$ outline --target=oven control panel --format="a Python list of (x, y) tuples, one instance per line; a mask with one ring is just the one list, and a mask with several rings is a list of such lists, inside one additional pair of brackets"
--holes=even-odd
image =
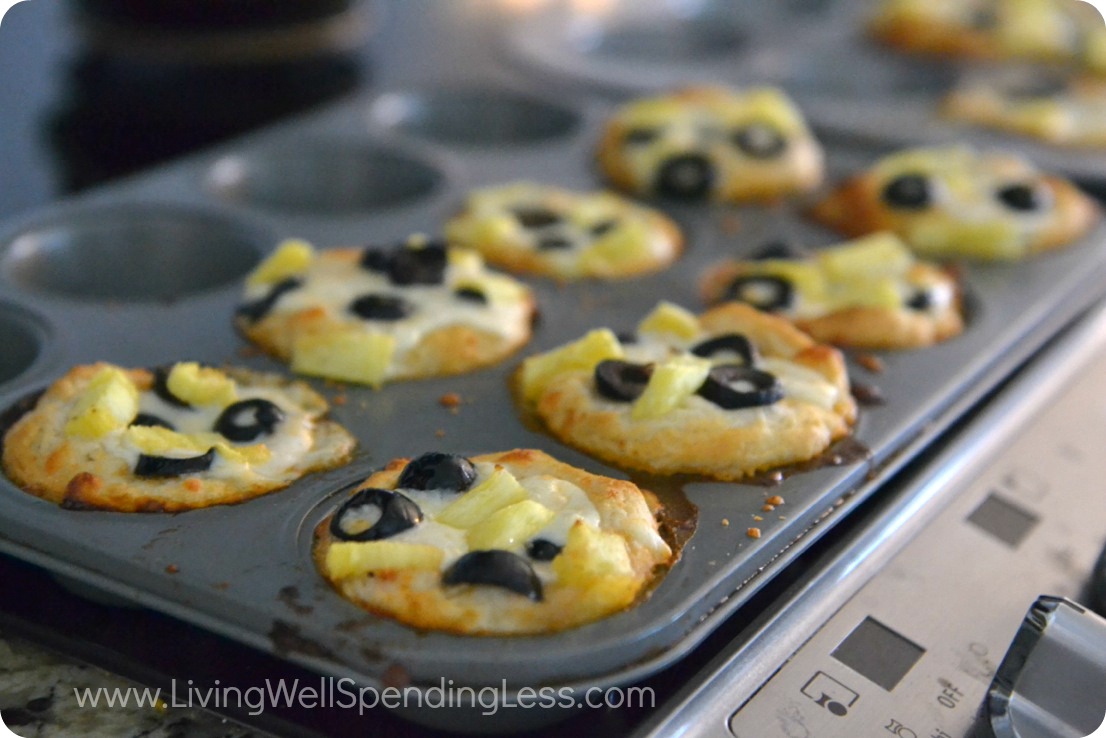
[[(721, 658), (652, 734), (725, 735), (747, 738), (990, 738), (992, 731), (987, 698), (993, 679), (1031, 607), (1042, 594), (1091, 605), (1097, 599), (1093, 573), (1106, 541), (1106, 314), (1091, 317), (1048, 360), (1039, 360), (962, 432), (966, 436), (899, 492), (903, 499), (827, 566), (818, 579), (780, 608), (752, 638)], [(1081, 736), (1093, 732), (1106, 713), (1106, 690), (1092, 725)], [(1061, 685), (1069, 673), (1043, 676)], [(1103, 653), (1101, 644), (1088, 653)]]

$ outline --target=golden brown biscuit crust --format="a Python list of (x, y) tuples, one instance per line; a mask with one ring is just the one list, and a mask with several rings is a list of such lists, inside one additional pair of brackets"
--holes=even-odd
[(535, 412), (553, 435), (568, 444), (615, 465), (661, 475), (696, 474), (722, 480), (738, 480), (768, 469), (809, 460), (824, 451), (832, 442), (847, 435), (856, 416), (856, 405), (849, 393), (847, 372), (842, 354), (830, 346), (819, 344), (782, 318), (760, 312), (742, 303), (725, 303), (702, 314), (699, 319), (705, 338), (733, 333), (745, 335), (764, 357), (783, 359), (814, 372), (837, 390), (833, 407), (823, 407), (791, 396), (765, 408), (725, 411), (697, 398), (694, 408), (679, 408), (663, 418), (632, 421), (628, 404), (603, 401), (596, 395), (592, 369), (565, 372), (550, 382), (536, 400)]
[[(744, 159), (739, 167), (725, 166), (710, 198), (720, 201), (772, 203), (795, 194), (809, 191), (819, 185), (823, 178), (823, 156), (821, 148), (800, 118), (791, 122), (793, 130), (788, 130), (790, 151), (785, 157), (764, 160)], [(646, 195), (652, 194), (652, 181), (643, 181), (636, 175), (623, 151), (625, 137), (631, 126), (623, 112), (612, 117), (602, 131), (596, 154), (599, 167), (609, 181), (621, 190)], [(675, 90), (665, 98), (676, 105), (691, 108), (737, 107), (741, 104), (739, 94), (722, 88), (705, 86), (692, 86)]]
[[(935, 313), (871, 306), (856, 306), (833, 310), (817, 317), (785, 316), (798, 328), (820, 342), (840, 346), (878, 350), (900, 350), (926, 347), (959, 335), (964, 329), (961, 294), (955, 279), (950, 272), (928, 264), (919, 263), (911, 267), (909, 278), (920, 283), (947, 283), (954, 291), (953, 301), (947, 308)], [(711, 268), (704, 277), (702, 285), (703, 300), (708, 304), (717, 304), (725, 299), (726, 292), (736, 277), (759, 272), (746, 263), (734, 261), (721, 263)]]
[[(544, 587), (544, 598), (539, 603), (495, 587), (443, 587), (439, 571), (419, 570), (391, 570), (351, 579), (329, 580), (341, 596), (378, 615), (392, 618), (412, 627), (468, 635), (513, 635), (550, 633), (578, 626), (612, 614), (609, 601), (576, 587), (554, 584)], [(628, 607), (643, 596), (651, 583), (674, 561), (670, 551), (642, 546), (633, 532), (643, 525), (655, 532), (658, 528), (641, 490), (633, 483), (592, 474), (557, 460), (538, 450), (520, 449), (471, 457), (472, 463), (486, 462), (502, 466), (518, 478), (547, 475), (570, 482), (584, 491), (600, 513), (601, 529), (624, 536), (637, 587), (617, 609)], [(358, 488), (396, 489), (400, 473), (410, 460), (398, 458), (368, 478)], [(316, 527), (315, 561), (320, 572), (327, 578), (326, 551), (332, 541), (329, 517)]]
[(555, 256), (534, 247), (527, 241), (527, 235), (520, 230), (490, 238), (476, 237), (481, 223), (487, 216), (475, 209), (473, 199), (484, 192), (473, 193), (465, 207), (446, 225), (445, 232), (451, 244), (479, 251), (489, 263), (514, 273), (545, 276), (565, 280), (585, 279), (617, 280), (636, 277), (664, 269), (678, 258), (684, 247), (683, 234), (674, 221), (659, 211), (639, 205), (611, 193), (585, 193), (526, 183), (516, 183), (518, 204), (526, 206), (540, 205), (565, 216), (570, 216), (574, 208), (588, 205), (589, 201), (602, 198), (611, 204), (610, 211), (613, 217), (642, 224), (642, 239), (663, 243), (662, 249), (642, 249), (640, 254), (628, 256), (619, 253), (618, 259), (592, 259), (585, 262), (582, 251), (576, 255), (574, 263), (567, 265)]
[[(98, 372), (110, 364), (100, 363), (75, 367), (48, 388), (31, 410), (18, 420), (4, 436), (2, 461), (5, 475), (27, 492), (67, 508), (109, 510), (123, 512), (177, 512), (216, 505), (239, 503), (282, 488), (308, 473), (338, 466), (348, 461), (355, 441), (338, 423), (321, 418), (328, 408), (326, 400), (304, 384), (243, 369), (231, 369), (226, 372), (238, 382), (275, 388), (314, 417), (312, 450), (283, 478), (245, 482), (194, 475), (170, 478), (137, 478), (125, 462), (101, 449), (65, 436), (63, 429), (74, 401)], [(155, 377), (147, 368), (124, 370), (140, 391), (150, 390)]]
[[(846, 179), (807, 212), (813, 219), (849, 237), (858, 237), (882, 231), (894, 232), (915, 249), (919, 246), (911, 241), (911, 226), (915, 213), (896, 211), (883, 203), (881, 190), (886, 183), (870, 169)], [(1026, 234), (1028, 241), (1018, 252), (1019, 256), (994, 256), (989, 258), (1019, 258), (1063, 247), (1087, 234), (1100, 217), (1100, 207), (1071, 182), (1058, 176), (1045, 174), (1037, 177), (1035, 182), (1044, 189), (1053, 206), (1046, 219)], [(977, 254), (959, 254), (951, 232), (940, 253), (923, 253), (933, 258), (956, 258), (960, 256), (983, 258)]]
[[(402, 380), (457, 375), (498, 363), (526, 344), (530, 337), (530, 325), (536, 308), (533, 295), (527, 291), (525, 311), (528, 317), (525, 331), (516, 339), (463, 324), (448, 325), (428, 332), (404, 356), (389, 379)], [(320, 335), (341, 331), (347, 324), (321, 307), (308, 307), (293, 313), (271, 312), (256, 322), (241, 314), (234, 316), (235, 327), (243, 336), (269, 354), (286, 362), (291, 360), (295, 341), (301, 337)], [(337, 248), (322, 252), (317, 259), (339, 264), (347, 264), (351, 270), (357, 269), (362, 250), (354, 248)]]

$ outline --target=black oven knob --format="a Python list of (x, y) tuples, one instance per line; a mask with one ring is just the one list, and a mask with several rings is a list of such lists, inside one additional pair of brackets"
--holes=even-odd
[(1031, 607), (998, 669), (988, 692), (987, 707), (995, 738), (1083, 738), (1092, 734), (1102, 724), (1106, 715), (1106, 620), (1087, 609), (1064, 598), (1041, 596)]

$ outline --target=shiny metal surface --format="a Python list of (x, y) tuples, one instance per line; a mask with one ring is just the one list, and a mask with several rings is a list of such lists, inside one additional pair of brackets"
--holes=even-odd
[[(1106, 535), (1106, 523), (1094, 511), (1101, 510), (1101, 480), (1106, 473), (1106, 461), (1099, 452), (1106, 427), (1106, 311), (1101, 309), (1017, 380), (914, 479), (884, 491), (895, 500), (793, 591), (686, 689), (667, 715), (654, 721), (638, 735), (663, 736), (733, 735), (739, 738), (852, 737), (884, 734), (953, 738), (990, 735), (982, 705), (988, 686), (1030, 603), (1041, 593), (1081, 599)], [(846, 664), (842, 648), (857, 627), (871, 619), (925, 651), (890, 689)], [(1011, 517), (993, 514), (995, 509), (1018, 512)]]

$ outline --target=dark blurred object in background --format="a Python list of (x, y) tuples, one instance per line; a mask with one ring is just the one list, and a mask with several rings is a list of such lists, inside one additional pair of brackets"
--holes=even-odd
[(367, 81), (368, 67), (365, 49), (371, 26), (368, 5), (358, 0), (70, 0), (77, 41), (74, 56), (68, 61), (62, 102), (49, 121), (50, 140), (58, 156), (60, 184), (67, 190), (78, 190), (189, 152), (348, 93)]

